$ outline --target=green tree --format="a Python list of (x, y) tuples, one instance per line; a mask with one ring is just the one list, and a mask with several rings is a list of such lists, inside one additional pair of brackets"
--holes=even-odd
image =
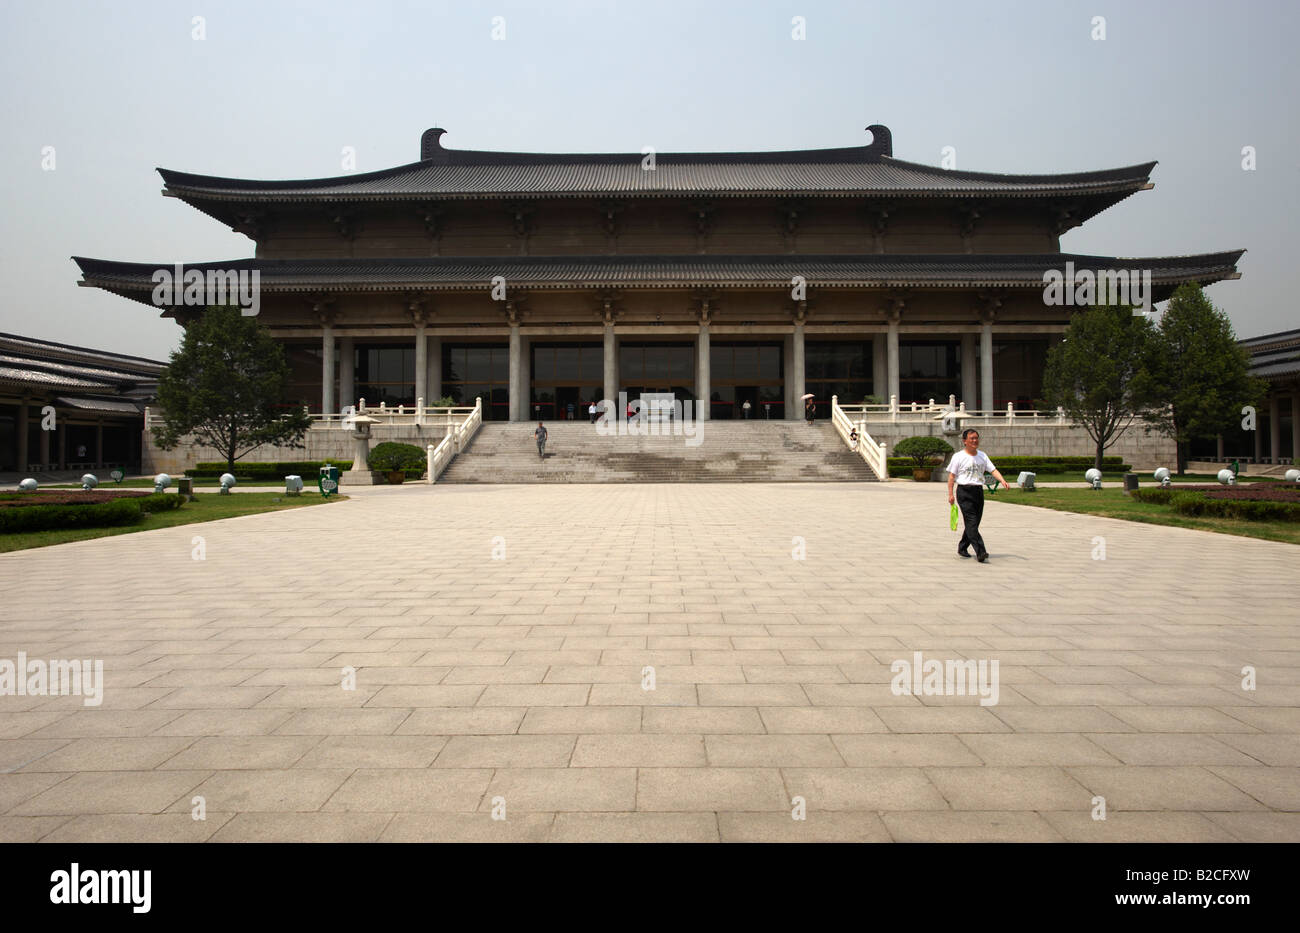
[(1150, 382), (1149, 391), (1157, 403), (1143, 414), (1153, 429), (1175, 440), (1177, 451), (1177, 474), (1185, 473), (1188, 445), (1192, 439), (1213, 438), (1239, 420), (1244, 406), (1258, 404), (1263, 396), (1264, 384), (1248, 375), (1249, 355), (1238, 343), (1227, 315), (1208, 300), (1198, 284), (1188, 283), (1175, 290), (1154, 334), (1147, 371)]
[(301, 439), (311, 424), (306, 412), (296, 407), (286, 412), (280, 407), (290, 372), (281, 347), (253, 317), (244, 317), (237, 307), (211, 307), (188, 325), (180, 348), (173, 353), (159, 384), (158, 397), (165, 423), (152, 429), (156, 444), (169, 451), (188, 436), (221, 452), (231, 473), (237, 460), (262, 444), (302, 447)]
[(1095, 467), (1101, 470), (1104, 451), (1115, 443), (1140, 415), (1141, 410), (1148, 404), (1150, 383), (1144, 369), (1150, 354), (1152, 323), (1144, 316), (1135, 315), (1131, 307), (1110, 305), (1091, 308), (1074, 315), (1061, 344), (1049, 350), (1045, 364), (1043, 384), (1044, 402), (1050, 408), (1061, 407), (1068, 417), (1085, 428), (1095, 445)]

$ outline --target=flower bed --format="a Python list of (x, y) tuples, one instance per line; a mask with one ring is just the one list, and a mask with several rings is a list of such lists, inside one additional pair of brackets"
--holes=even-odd
[(94, 490), (90, 491), (63, 489), (53, 489), (30, 492), (0, 494), (0, 508), (65, 505), (88, 505), (102, 503), (122, 498), (136, 498), (154, 495), (147, 490)]

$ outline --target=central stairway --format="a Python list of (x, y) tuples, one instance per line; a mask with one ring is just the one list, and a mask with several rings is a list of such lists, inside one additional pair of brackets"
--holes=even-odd
[(437, 483), (482, 483), (505, 484), (564, 483), (793, 482), (875, 482), (877, 477), (858, 455), (850, 452), (826, 420), (813, 423), (777, 421), (710, 421), (692, 425), (699, 431), (695, 437), (669, 434), (670, 426), (663, 423), (660, 435), (602, 435), (588, 422), (549, 422), (545, 461), (539, 460), (533, 435), (537, 423), (485, 423), (439, 479)]

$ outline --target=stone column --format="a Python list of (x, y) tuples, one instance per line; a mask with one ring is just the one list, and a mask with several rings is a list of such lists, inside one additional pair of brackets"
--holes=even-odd
[(39, 436), (39, 444), (40, 462), (43, 469), (48, 469), (51, 463), (50, 438), (51, 431), (44, 430), (43, 424)]
[(335, 360), (335, 346), (333, 326), (329, 324), (323, 324), (322, 332), (322, 413), (327, 414), (336, 412), (334, 393), (334, 382), (336, 365)]
[(1257, 419), (1255, 429), (1251, 432), (1254, 436), (1254, 453), (1253, 462), (1257, 464), (1262, 463), (1262, 440), (1261, 433)]
[(103, 442), (104, 428), (103, 421), (99, 420), (96, 424), (96, 435), (95, 462), (97, 467), (102, 467), (104, 464), (104, 447)]
[(415, 355), (414, 372), (416, 405), (421, 398), (427, 406), (433, 400), (429, 397), (428, 388), (428, 357), (427, 332), (426, 325), (422, 323), (416, 323), (414, 328), (415, 334)]
[[(802, 416), (801, 407), (794, 392), (793, 369), (793, 335), (787, 335), (782, 338), (783, 348), (784, 395), (785, 401), (785, 420), (799, 420)], [(739, 413), (732, 413), (734, 418)]]
[(980, 409), (992, 411), (995, 407), (993, 392), (992, 337), (992, 321), (986, 319), (982, 324), (980, 336)]
[(710, 416), (711, 402), (710, 403), (711, 385), (710, 329), (708, 323), (701, 323), (697, 340), (696, 405), (696, 419), (701, 420), (708, 420)]
[(888, 323), (887, 342), (886, 348), (888, 384), (885, 402), (889, 401), (889, 396), (898, 396), (900, 391), (899, 362), (899, 327), (897, 315), (891, 315)]
[(1220, 434), (1216, 436), (1216, 460), (1220, 461), (1224, 461), (1224, 445), (1223, 436)]
[(1291, 397), (1292, 429), (1292, 466), (1300, 469), (1300, 393), (1293, 393)]
[[(442, 338), (435, 336), (428, 336), (427, 343), (426, 387), (429, 395), (426, 399), (426, 404), (431, 405), (444, 395), (442, 384)], [(485, 407), (489, 401), (485, 400)]]
[[(522, 366), (522, 342), (518, 325), (511, 325), (509, 340), (509, 421), (522, 421), (529, 419), (528, 402), (521, 380)], [(471, 405), (473, 400), (467, 400)]]
[(339, 337), (339, 405), (340, 409), (357, 403), (355, 388), (355, 346), (353, 337)]
[(67, 457), (66, 458), (67, 448), (67, 437), (68, 431), (65, 425), (60, 424), (58, 429), (59, 467), (60, 471), (66, 469)]
[(805, 367), (806, 363), (804, 325), (803, 321), (796, 321), (793, 326), (793, 331), (791, 347), (792, 359), (791, 376), (792, 392), (796, 406), (798, 418), (803, 416), (803, 403), (799, 400), (806, 393), (805, 382)]
[(603, 336), (603, 372), (604, 398), (609, 400), (615, 410), (611, 410), (608, 416), (611, 421), (618, 415), (617, 408), (618, 381), (617, 362), (617, 350), (613, 322), (605, 322)]
[(977, 369), (975, 343), (975, 335), (967, 333), (961, 336), (961, 388), (962, 395), (960, 401), (965, 403), (968, 409), (977, 409)]
[(886, 346), (886, 339), (884, 334), (878, 333), (872, 339), (873, 366), (872, 371), (872, 394), (880, 397), (888, 402), (888, 380)]
[(18, 458), (17, 469), (19, 473), (25, 474), (28, 468), (29, 454), (29, 399), (21, 398), (18, 403), (17, 426), (17, 454)]
[(1270, 442), (1269, 453), (1270, 463), (1277, 464), (1280, 456), (1280, 398), (1275, 392), (1269, 400), (1269, 428)]

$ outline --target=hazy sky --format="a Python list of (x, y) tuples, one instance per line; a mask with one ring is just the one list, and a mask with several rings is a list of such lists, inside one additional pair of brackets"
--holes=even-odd
[[(416, 161), (423, 129), (443, 125), (449, 148), (539, 151), (686, 151), (793, 149), (863, 145), (870, 122), (891, 127), (896, 157), (938, 166), (944, 146), (955, 146), (959, 169), (1020, 173), (1094, 170), (1158, 159), (1153, 190), (1137, 194), (1063, 237), (1063, 250), (1121, 256), (1163, 256), (1245, 248), (1240, 279), (1208, 289), (1242, 338), (1300, 327), (1293, 296), (1299, 182), (1297, 4), (1292, 2), (1043, 2), (860, 2), (665, 0), (654, 2), (218, 2), (6, 2), (0, 12), (0, 287), (0, 331), (164, 359), (179, 342), (180, 328), (146, 306), (77, 284), (73, 256), (165, 263), (251, 257), (254, 244), (179, 201), (162, 197), (156, 167), (238, 177), (287, 178), (339, 175), (343, 147), (355, 147), (359, 172)], [(1242, 170), (1244, 146), (1256, 147), (1257, 170)], [(806, 40), (791, 38), (795, 16), (805, 19)], [(493, 17), (504, 17), (505, 40), (493, 40)], [(41, 167), (46, 146), (54, 146), (55, 170)], [(1092, 39), (1097, 16), (1105, 17), (1105, 40)], [(195, 16), (203, 16), (204, 40), (193, 38)]]

